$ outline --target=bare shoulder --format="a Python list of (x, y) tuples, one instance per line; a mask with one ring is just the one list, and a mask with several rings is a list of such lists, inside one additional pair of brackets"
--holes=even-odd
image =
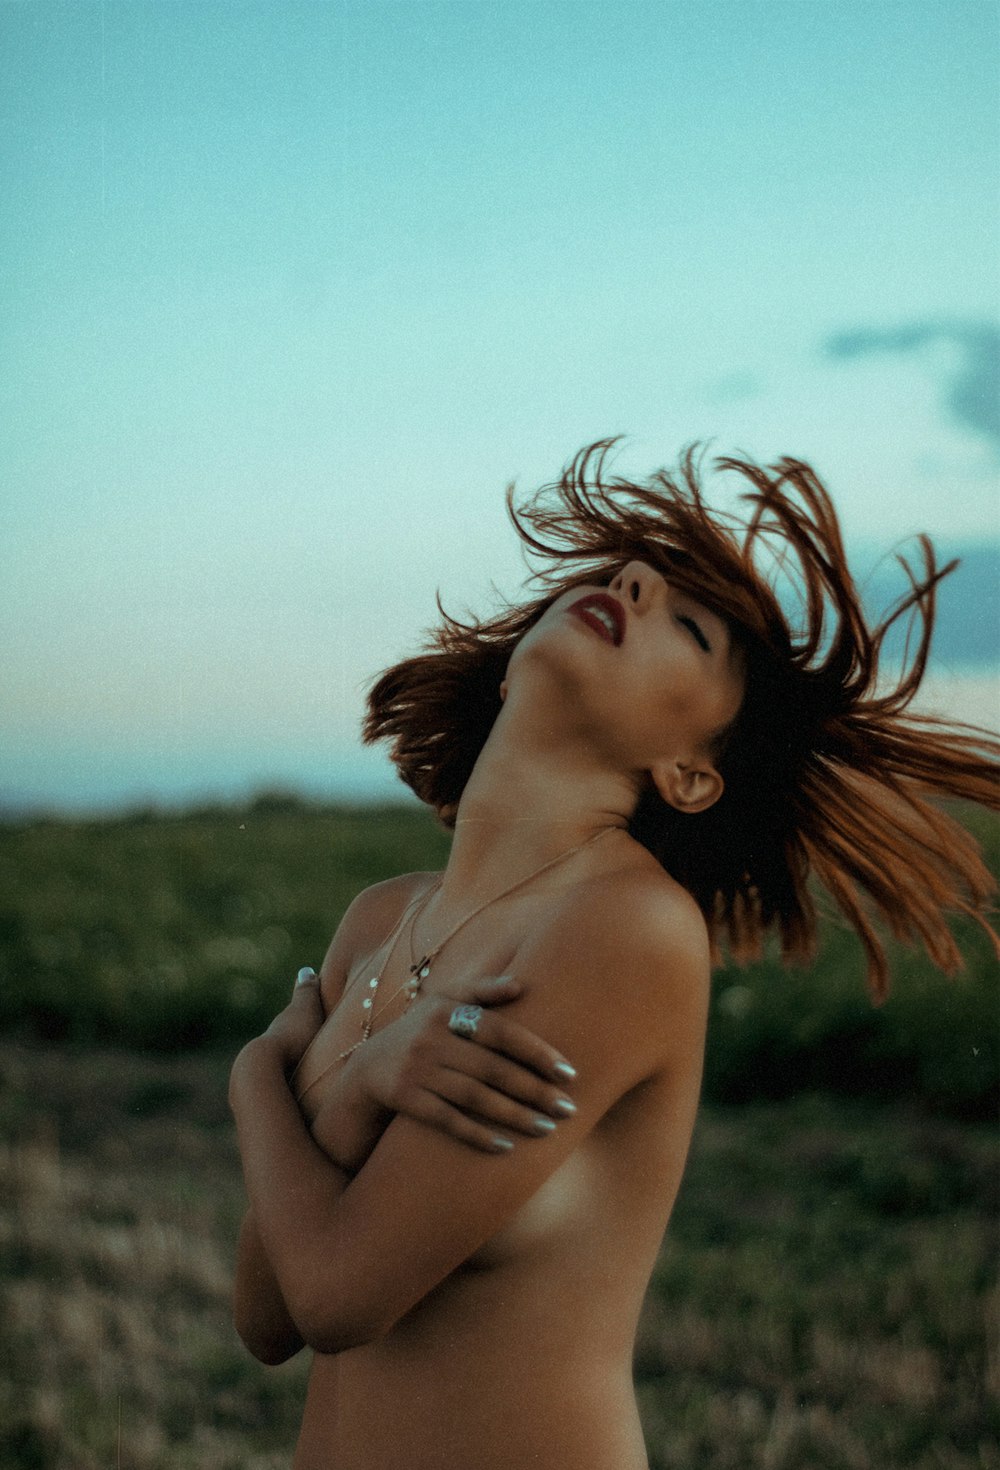
[[(627, 920), (638, 943), (663, 947), (675, 953), (682, 949), (692, 951), (692, 956), (708, 956), (709, 950), (707, 929), (702, 915), (692, 895), (664, 871), (651, 857), (635, 870), (622, 869), (602, 880), (607, 892), (607, 907), (611, 913), (603, 915), (613, 929), (620, 929), (622, 922)], [(580, 903), (586, 901), (586, 895), (580, 894)]]
[(338, 997), (352, 965), (360, 958), (376, 949), (392, 930), (408, 906), (441, 875), (433, 872), (416, 872), (397, 876), (369, 887), (357, 895), (346, 910), (326, 953), (320, 974), (325, 1006), (328, 1010)]
[(710, 988), (710, 949), (706, 925), (694, 899), (651, 860), (637, 862), (577, 886), (560, 906), (551, 923), (526, 948), (514, 971), (530, 986), (532, 982), (549, 993), (539, 1000), (540, 1030), (553, 1045), (575, 1048), (578, 1056), (590, 1051), (625, 1085), (632, 1085), (667, 1068), (700, 1075)]
[(385, 922), (392, 923), (397, 920), (407, 905), (441, 876), (435, 872), (412, 872), (390, 878), (361, 891), (351, 903), (345, 913), (338, 931), (363, 938), (366, 930)]
[(553, 941), (573, 935), (575, 948), (582, 939), (595, 955), (595, 962), (584, 968), (594, 975), (599, 967), (611, 962), (636, 998), (650, 990), (662, 1002), (666, 997), (707, 987), (710, 976), (710, 949), (706, 923), (692, 896), (651, 860), (634, 868), (624, 868), (579, 886), (569, 897), (553, 929)]

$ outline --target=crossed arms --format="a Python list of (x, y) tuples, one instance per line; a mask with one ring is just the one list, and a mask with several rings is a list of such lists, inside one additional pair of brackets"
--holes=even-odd
[[(379, 1338), (499, 1229), (573, 1152), (619, 1098), (649, 1078), (666, 1072), (685, 1145), (696, 1107), (708, 993), (708, 953), (703, 924), (691, 900), (667, 879), (635, 881), (605, 880), (600, 903), (584, 893), (525, 952), (517, 965), (519, 996), (503, 1012), (529, 1035), (548, 1038), (578, 1070), (572, 1097), (577, 1109), (546, 1136), (519, 1139), (511, 1150), (495, 1154), (399, 1112), (373, 1130), (371, 1103), (353, 1108), (345, 1095), (326, 1153), (309, 1133), (286, 1078), (322, 1018), (324, 1008), (315, 985), (302, 986), (266, 1034), (247, 1045), (234, 1064), (230, 1090), (251, 1209), (241, 1231), (235, 1296), (237, 1325), (250, 1350), (267, 1362), (280, 1362), (304, 1344), (330, 1354)], [(338, 997), (350, 956), (373, 899), (364, 894), (341, 927), (323, 967), (324, 1001)], [(535, 1076), (536, 1085), (553, 1091), (555, 1084)]]

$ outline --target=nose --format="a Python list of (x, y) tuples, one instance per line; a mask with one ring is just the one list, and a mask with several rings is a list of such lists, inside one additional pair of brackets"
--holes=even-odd
[(657, 589), (663, 586), (663, 578), (654, 569), (644, 562), (637, 560), (632, 560), (611, 580), (610, 587), (625, 601), (641, 611), (655, 596)]

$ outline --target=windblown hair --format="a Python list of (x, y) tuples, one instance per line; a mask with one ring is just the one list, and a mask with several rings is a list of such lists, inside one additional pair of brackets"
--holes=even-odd
[[(389, 738), (401, 778), (448, 823), (500, 708), (499, 686), (514, 646), (559, 595), (575, 584), (607, 583), (629, 560), (642, 559), (727, 621), (746, 668), (746, 693), (741, 709), (712, 752), (726, 785), (718, 803), (695, 816), (674, 810), (650, 785), (641, 792), (629, 830), (698, 901), (717, 953), (724, 943), (738, 962), (758, 957), (766, 933), (777, 929), (785, 961), (805, 962), (816, 950), (817, 917), (813, 873), (860, 936), (866, 955), (870, 990), (877, 1001), (888, 994), (889, 974), (880, 926), (901, 940), (922, 942), (934, 964), (951, 974), (962, 962), (945, 916), (958, 912), (976, 917), (999, 944), (983, 913), (995, 885), (969, 833), (928, 797), (954, 797), (999, 807), (998, 740), (990, 733), (909, 710), (928, 663), (938, 583), (957, 563), (939, 566), (929, 539), (920, 537), (920, 572), (898, 557), (911, 587), (878, 625), (869, 629), (848, 565), (830, 496), (807, 464), (788, 458), (767, 470), (745, 459), (722, 457), (715, 466), (747, 481), (745, 519), (709, 509), (700, 486), (700, 456), (690, 448), (675, 475), (662, 471), (640, 484), (608, 475), (608, 455), (616, 440), (602, 440), (581, 451), (554, 485), (544, 487), (518, 509), (509, 489), (508, 510), (531, 558), (541, 595), (485, 621), (462, 622), (445, 614), (426, 651), (386, 671), (371, 689), (364, 739)], [(878, 680), (887, 633), (908, 618), (903, 664), (890, 688)], [(795, 585), (801, 605), (794, 627), (774, 589), (778, 578)]]

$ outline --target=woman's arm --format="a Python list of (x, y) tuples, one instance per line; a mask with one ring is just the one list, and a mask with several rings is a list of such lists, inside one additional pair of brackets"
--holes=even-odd
[[(250, 1352), (260, 1361), (269, 1365), (281, 1363), (299, 1351), (305, 1344), (290, 1315), (251, 1208), (243, 1218), (238, 1241), (233, 1292), (233, 1320), (238, 1334)], [(319, 1004), (311, 1013), (317, 1027), (341, 998), (346, 981), (352, 944), (356, 938), (354, 931), (366, 920), (362, 894), (347, 911), (324, 957), (316, 991)], [(388, 884), (367, 893), (384, 902)]]
[(251, 1209), (246, 1213), (240, 1230), (233, 1297), (233, 1317), (236, 1330), (247, 1348), (260, 1362), (274, 1366), (295, 1355), (305, 1344), (289, 1313), (270, 1262), (264, 1249)]
[(304, 1340), (319, 1351), (338, 1352), (382, 1335), (501, 1226), (563, 1162), (618, 1098), (647, 1077), (666, 1070), (673, 1082), (676, 1107), (692, 1117), (696, 1106), (707, 999), (708, 956), (704, 927), (690, 899), (658, 881), (604, 905), (582, 904), (544, 938), (518, 969), (526, 995), (517, 1004), (520, 1021), (531, 1031), (550, 1037), (578, 1064), (577, 1111), (546, 1138), (521, 1141), (504, 1157), (467, 1149), (440, 1132), (402, 1116), (392, 1122), (366, 1165), (353, 1179), (329, 1160), (309, 1135), (285, 1080), (291, 1036), (301, 1024), (311, 999), (300, 991), (273, 1031), (246, 1047), (234, 1065), (231, 1094), (250, 1199), (261, 1237), (292, 1321)]
[[(377, 1034), (322, 1083), (323, 1101), (311, 1125), (311, 1134), (332, 1163), (352, 1175), (362, 1167), (396, 1113), (417, 1118), (474, 1147), (496, 1151), (497, 1126), (537, 1137), (539, 1117), (562, 1118), (572, 1106), (564, 1092), (573, 1070), (557, 1052), (517, 1023), (498, 1017), (496, 1010), (519, 996), (522, 987), (510, 976), (476, 981), (453, 998), (490, 1008), (491, 1050), (462, 1042), (446, 1029), (450, 1003), (424, 1001), (411, 1009), (403, 1020)], [(240, 1233), (234, 1288), (234, 1323), (247, 1348), (263, 1363), (282, 1363), (305, 1345), (289, 1313), (251, 1209), (245, 1217)], [(384, 908), (398, 906), (409, 880), (396, 880), (361, 894), (345, 918), (325, 958), (320, 977), (321, 1008), (313, 1014), (317, 1025), (339, 1003), (351, 954), (387, 921)]]
[[(538, 1137), (576, 1109), (566, 1090), (575, 1075), (574, 1068), (552, 1047), (503, 1012), (522, 995), (523, 987), (514, 976), (476, 979), (444, 996), (421, 998), (391, 1025), (378, 1032), (321, 1080), (313, 1101), (312, 1136), (332, 1162), (353, 1176), (364, 1165), (394, 1117), (400, 1114), (440, 1130), (461, 1142), (493, 1154), (511, 1147), (510, 1134)], [(484, 1044), (471, 1046), (451, 1032), (447, 1022), (456, 1003), (474, 1004), (487, 1011), (482, 1023)]]

